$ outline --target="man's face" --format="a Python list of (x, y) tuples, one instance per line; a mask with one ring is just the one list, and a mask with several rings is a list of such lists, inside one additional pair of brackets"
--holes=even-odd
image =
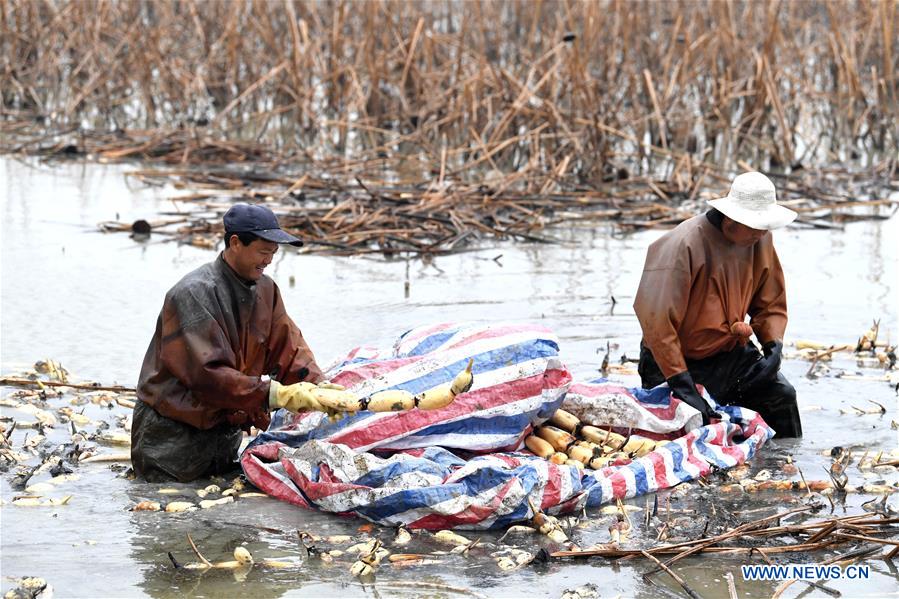
[(230, 258), (229, 263), (238, 275), (246, 280), (255, 281), (261, 277), (265, 268), (269, 265), (278, 249), (278, 244), (260, 239), (256, 239), (246, 246), (241, 243), (237, 236), (232, 236), (229, 241)]
[(725, 217), (722, 223), (722, 232), (728, 241), (742, 247), (749, 247), (755, 244), (764, 236), (767, 231), (765, 230), (754, 229), (737, 222), (727, 217)]

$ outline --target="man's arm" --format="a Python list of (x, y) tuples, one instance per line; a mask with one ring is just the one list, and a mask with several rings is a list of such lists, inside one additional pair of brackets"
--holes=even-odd
[(193, 397), (204, 404), (223, 409), (251, 411), (267, 406), (269, 383), (257, 376), (246, 375), (238, 370), (237, 357), (233, 351), (229, 340), (210, 303), (211, 299), (202, 297), (202, 290), (184, 289), (167, 299), (163, 308), (162, 332), (158, 347), (160, 361), (182, 384), (190, 390)]
[(275, 285), (272, 324), (269, 340), (269, 356), (266, 369), (275, 379), (284, 384), (290, 384), (303, 381), (318, 383), (324, 380), (324, 376), (316, 361), (312, 352), (299, 329), (287, 313), (277, 285)]
[(686, 364), (678, 334), (679, 329), (688, 305), (692, 278), (686, 259), (682, 258), (669, 265), (654, 265), (649, 254), (634, 303), (634, 309), (641, 326), (645, 345), (649, 348), (662, 373), (666, 379), (687, 370)]
[(689, 301), (693, 278), (689, 268), (688, 249), (684, 250), (668, 264), (658, 264), (651, 247), (635, 300), (634, 307), (643, 331), (644, 342), (651, 352), (674, 396), (699, 411), (703, 419), (703, 424), (709, 424), (713, 418), (721, 418), (700, 395), (687, 368), (678, 334)]
[(787, 322), (787, 307), (784, 274), (772, 241), (769, 237), (765, 246), (761, 247), (755, 261), (754, 277), (756, 282), (756, 290), (752, 298), (748, 312), (751, 318), (750, 323), (757, 338), (762, 345), (775, 341), (782, 342)]

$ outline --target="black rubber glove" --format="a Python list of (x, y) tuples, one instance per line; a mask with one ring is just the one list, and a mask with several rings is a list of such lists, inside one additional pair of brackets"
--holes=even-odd
[(777, 340), (767, 342), (763, 345), (762, 349), (764, 356), (751, 366), (747, 373), (741, 380), (741, 386), (745, 391), (760, 383), (768, 382), (775, 379), (781, 366), (783, 343)]
[(688, 370), (666, 379), (669, 387), (673, 393), (677, 398), (698, 410), (702, 414), (703, 422), (703, 426), (709, 424), (711, 419), (721, 419), (722, 415), (712, 410), (707, 401), (700, 396)]

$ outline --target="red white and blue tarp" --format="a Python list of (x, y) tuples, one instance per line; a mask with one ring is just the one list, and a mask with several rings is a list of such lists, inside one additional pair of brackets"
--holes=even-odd
[[(417, 393), (450, 381), (474, 357), (474, 386), (442, 410), (381, 413), (362, 412), (333, 423), (320, 413), (294, 415), (282, 410), (274, 415), (271, 426), (250, 444), (240, 458), (248, 480), (272, 496), (300, 506), (339, 514), (354, 514), (381, 525), (431, 529), (456, 528), (482, 529), (501, 528), (531, 516), (528, 498), (549, 513), (564, 512), (657, 491), (709, 473), (712, 468), (730, 468), (749, 459), (774, 433), (755, 412), (738, 407), (717, 406), (726, 420), (703, 428), (697, 411), (671, 396), (664, 385), (653, 390), (631, 389), (602, 380), (574, 384), (560, 359), (558, 341), (548, 328), (527, 324), (467, 325), (448, 323), (416, 328), (402, 335), (391, 349), (357, 348), (328, 372), (330, 378), (362, 397), (386, 389), (402, 389)], [(533, 427), (550, 417), (564, 402), (567, 410), (591, 415), (589, 422), (657, 440), (669, 439), (647, 456), (594, 471), (554, 464), (520, 449)]]

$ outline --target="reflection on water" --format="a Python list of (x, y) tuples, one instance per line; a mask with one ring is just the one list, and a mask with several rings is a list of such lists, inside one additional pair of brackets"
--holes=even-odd
[[(357, 533), (360, 522), (309, 512), (269, 499), (250, 499), (209, 511), (168, 515), (125, 511), (142, 499), (159, 499), (158, 487), (117, 479), (105, 466), (82, 467), (82, 479), (72, 484), (73, 503), (63, 508), (2, 508), (3, 576), (45, 576), (59, 591), (80, 596), (181, 596), (185, 594), (282, 596), (299, 595), (336, 596), (413, 595), (411, 590), (388, 585), (418, 580), (467, 587), (489, 596), (551, 595), (588, 582), (600, 583), (602, 595), (657, 596), (659, 590), (640, 581), (644, 563), (567, 562), (500, 573), (486, 552), (473, 557), (445, 556), (440, 566), (412, 569), (380, 568), (375, 585), (362, 586), (348, 576), (349, 562), (309, 562), (299, 569), (254, 569), (239, 583), (229, 571), (177, 572), (170, 566), (169, 551), (181, 562), (196, 561), (185, 538), (188, 532), (211, 561), (229, 560), (234, 547), (244, 543), (257, 558), (299, 557), (296, 529), (322, 534)], [(647, 245), (661, 234), (659, 230), (623, 237), (601, 226), (554, 232), (564, 242), (558, 245), (504, 244), (426, 262), (283, 254), (268, 269), (282, 290), (287, 309), (300, 326), (321, 363), (327, 364), (356, 345), (389, 341), (414, 325), (451, 319), (484, 322), (514, 319), (539, 321), (555, 330), (560, 337), (562, 356), (577, 378), (595, 377), (609, 340), (613, 359), (624, 353), (636, 357), (640, 332), (631, 307)], [(2, 299), (0, 369), (6, 373), (48, 356), (60, 361), (77, 377), (133, 385), (166, 290), (184, 274), (214, 257), (214, 253), (172, 243), (158, 236), (139, 244), (124, 235), (96, 233), (95, 224), (102, 220), (152, 218), (161, 210), (174, 210), (166, 189), (129, 189), (123, 175), (130, 167), (72, 163), (51, 167), (2, 159), (0, 163), (2, 242)], [(847, 225), (844, 231), (782, 231), (775, 235), (787, 278), (790, 308), (788, 336), (832, 343), (851, 342), (877, 317), (883, 334), (897, 338), (897, 220)], [(798, 390), (802, 410), (804, 423), (807, 437), (800, 442), (772, 442), (760, 456), (760, 463), (793, 455), (805, 472), (818, 479), (826, 459), (819, 454), (835, 443), (882, 448), (897, 446), (889, 419), (898, 419), (893, 392), (883, 382), (804, 378), (807, 364), (788, 360), (783, 368)], [(686, 562), (680, 571), (703, 596), (727, 596), (723, 571), (734, 573), (740, 595), (771, 596), (772, 584), (742, 582), (738, 567), (746, 558), (707, 558)], [(849, 595), (878, 595), (895, 588), (895, 576), (882, 567), (862, 590), (845, 581), (829, 584)], [(841, 417), (838, 410), (871, 398), (889, 407), (886, 416)], [(607, 541), (607, 524), (597, 515), (591, 542)], [(437, 547), (418, 537), (403, 552), (434, 551)], [(680, 593), (665, 576), (654, 575), (657, 584)], [(0, 484), (5, 501), (12, 495), (5, 475)], [(533, 551), (539, 541), (526, 538), (519, 546)], [(100, 575), (85, 578), (85, 564)], [(484, 534), (484, 542), (494, 542), (498, 535)]]

